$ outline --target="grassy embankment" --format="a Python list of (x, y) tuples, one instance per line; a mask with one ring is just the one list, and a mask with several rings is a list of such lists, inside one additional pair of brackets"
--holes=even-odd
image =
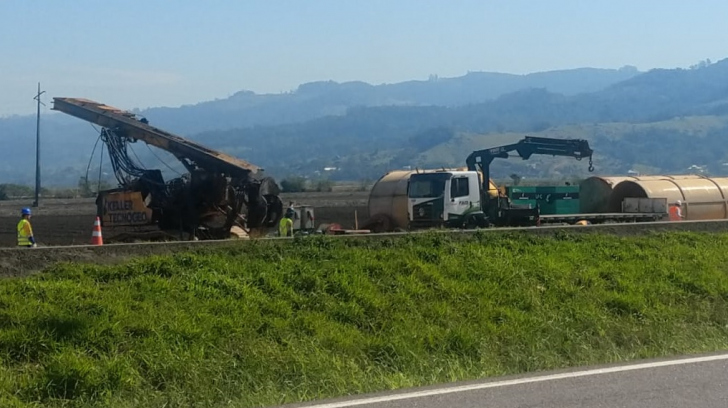
[(347, 242), (313, 239), (282, 246), (262, 242), (203, 253), (152, 258), (112, 267), (69, 265), (56, 267), (39, 276), (0, 281), (0, 406), (112, 406), (117, 407), (256, 406), (519, 372), (726, 348), (728, 344), (728, 236), (683, 233), (636, 238), (593, 236), (549, 238), (523, 235), (485, 235), (458, 239), (436, 236), (365, 242)]

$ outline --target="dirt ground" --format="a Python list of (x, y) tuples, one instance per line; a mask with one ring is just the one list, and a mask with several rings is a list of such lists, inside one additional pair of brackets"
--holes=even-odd
[[(89, 199), (55, 199), (41, 200), (41, 205), (33, 210), (32, 224), (39, 246), (85, 245), (90, 243), (91, 236), (96, 210), (93, 197)], [(335, 223), (341, 224), (345, 228), (355, 228), (355, 214), (360, 223), (366, 220), (368, 192), (336, 192), (332, 193), (298, 193), (281, 195), (285, 205), (292, 201), (297, 204), (313, 206), (317, 225)], [(16, 242), (16, 226), (21, 208), (30, 205), (30, 201), (8, 201), (0, 202), (0, 247), (14, 247)], [(114, 231), (106, 231), (105, 235), (111, 235)]]
[[(59, 262), (73, 262), (97, 264), (113, 264), (144, 256), (169, 254), (181, 251), (205, 251), (220, 247), (244, 245), (246, 241), (201, 241), (195, 242), (184, 241), (180, 242), (112, 245), (63, 248), (51, 246), (39, 249), (0, 248), (0, 278), (9, 278), (27, 276)], [(524, 234), (552, 235), (566, 232), (584, 234), (611, 234), (625, 236), (650, 234), (654, 232), (679, 231), (688, 231), (708, 233), (728, 233), (728, 219), (710, 222), (687, 222), (673, 223), (667, 222), (650, 224), (632, 223), (627, 224), (599, 225), (583, 227), (576, 226), (562, 227), (536, 227), (516, 230)], [(365, 235), (337, 236), (342, 239), (390, 239), (407, 234), (375, 234)], [(455, 237), (467, 238), (473, 231), (441, 231)], [(485, 231), (495, 234), (513, 229), (508, 228), (500, 229), (494, 228)], [(278, 242), (284, 244), (285, 240), (276, 240), (268, 242)], [(658, 234), (655, 239), (660, 239)]]
[[(66, 261), (100, 263), (113, 263), (144, 255), (169, 253), (184, 249), (205, 248), (209, 246), (203, 242), (181, 242), (161, 244), (133, 245), (111, 245), (75, 248), (54, 248), (63, 245), (89, 245), (95, 216), (94, 199), (49, 200), (41, 200), (41, 206), (34, 209), (33, 225), (39, 245), (44, 248), (37, 250), (15, 248), (16, 226), (20, 209), (33, 201), (0, 201), (0, 277), (23, 276), (55, 263)], [(355, 212), (361, 225), (367, 220), (367, 192), (336, 192), (332, 193), (303, 193), (282, 195), (285, 205), (292, 201), (297, 204), (314, 206), (316, 225), (334, 223), (340, 224), (345, 228), (353, 228), (355, 223)], [(573, 229), (569, 231), (606, 233), (622, 235), (642, 234), (650, 231), (681, 230), (708, 232), (728, 232), (728, 220), (713, 222), (660, 223), (656, 225), (629, 224), (596, 226)], [(529, 233), (552, 234), (559, 229), (540, 227), (535, 229), (529, 229)], [(387, 235), (362, 237), (368, 239), (387, 238)], [(104, 238), (113, 235), (111, 231), (104, 230)], [(233, 241), (229, 241), (223, 245), (238, 245)]]

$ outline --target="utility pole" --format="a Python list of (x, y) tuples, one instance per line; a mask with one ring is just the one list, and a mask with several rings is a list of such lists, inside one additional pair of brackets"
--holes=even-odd
[(36, 167), (35, 196), (35, 200), (32, 207), (39, 207), (39, 199), (41, 186), (40, 175), (40, 108), (40, 104), (46, 105), (41, 102), (40, 97), (45, 91), (41, 92), (40, 83), (38, 83), (38, 93), (34, 98), (37, 102), (37, 112), (36, 135)]

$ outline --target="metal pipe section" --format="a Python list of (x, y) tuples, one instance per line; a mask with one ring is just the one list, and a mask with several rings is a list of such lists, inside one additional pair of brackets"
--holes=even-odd
[(676, 180), (693, 179), (698, 179), (703, 177), (698, 175), (653, 175), (651, 176), (596, 176), (587, 178), (580, 183), (579, 193), (580, 197), (580, 213), (598, 213), (621, 212), (621, 201), (624, 197), (620, 198), (619, 205), (610, 205), (614, 188), (620, 183), (626, 181)]
[(391, 221), (391, 228), (406, 228), (408, 224), (408, 212), (407, 191), (409, 179), (411, 174), (416, 173), (416, 171), (397, 170), (388, 173), (381, 177), (371, 188), (368, 200), (368, 212), (370, 220), (376, 217), (387, 216)]
[(728, 219), (728, 177), (712, 178), (701, 176), (693, 176), (689, 178), (667, 178), (647, 180), (625, 180), (615, 186), (609, 202), (609, 209), (613, 211), (621, 207), (622, 202), (626, 197), (649, 198), (666, 198), (670, 205), (678, 200), (682, 201), (682, 209), (685, 220), (711, 220)]

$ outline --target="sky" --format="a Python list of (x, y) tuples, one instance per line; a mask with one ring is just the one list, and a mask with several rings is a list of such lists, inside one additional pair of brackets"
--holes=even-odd
[(655, 68), (686, 68), (704, 59), (718, 61), (728, 57), (727, 1), (715, 0), (643, 0), (639, 1), (539, 0), (265, 0), (144, 0), (113, 1), (71, 0), (0, 0), (0, 116), (36, 113), (34, 97), (39, 81), (43, 90), (44, 112), (50, 110), (52, 97), (83, 97), (124, 109), (185, 105), (227, 97), (241, 90), (268, 93), (290, 92), (302, 83), (325, 80), (344, 81), (358, 80), (376, 84), (427, 79), (430, 74), (446, 77), (462, 76), (471, 71), (507, 72), (517, 74), (584, 67), (613, 68), (632, 65), (643, 71)]

